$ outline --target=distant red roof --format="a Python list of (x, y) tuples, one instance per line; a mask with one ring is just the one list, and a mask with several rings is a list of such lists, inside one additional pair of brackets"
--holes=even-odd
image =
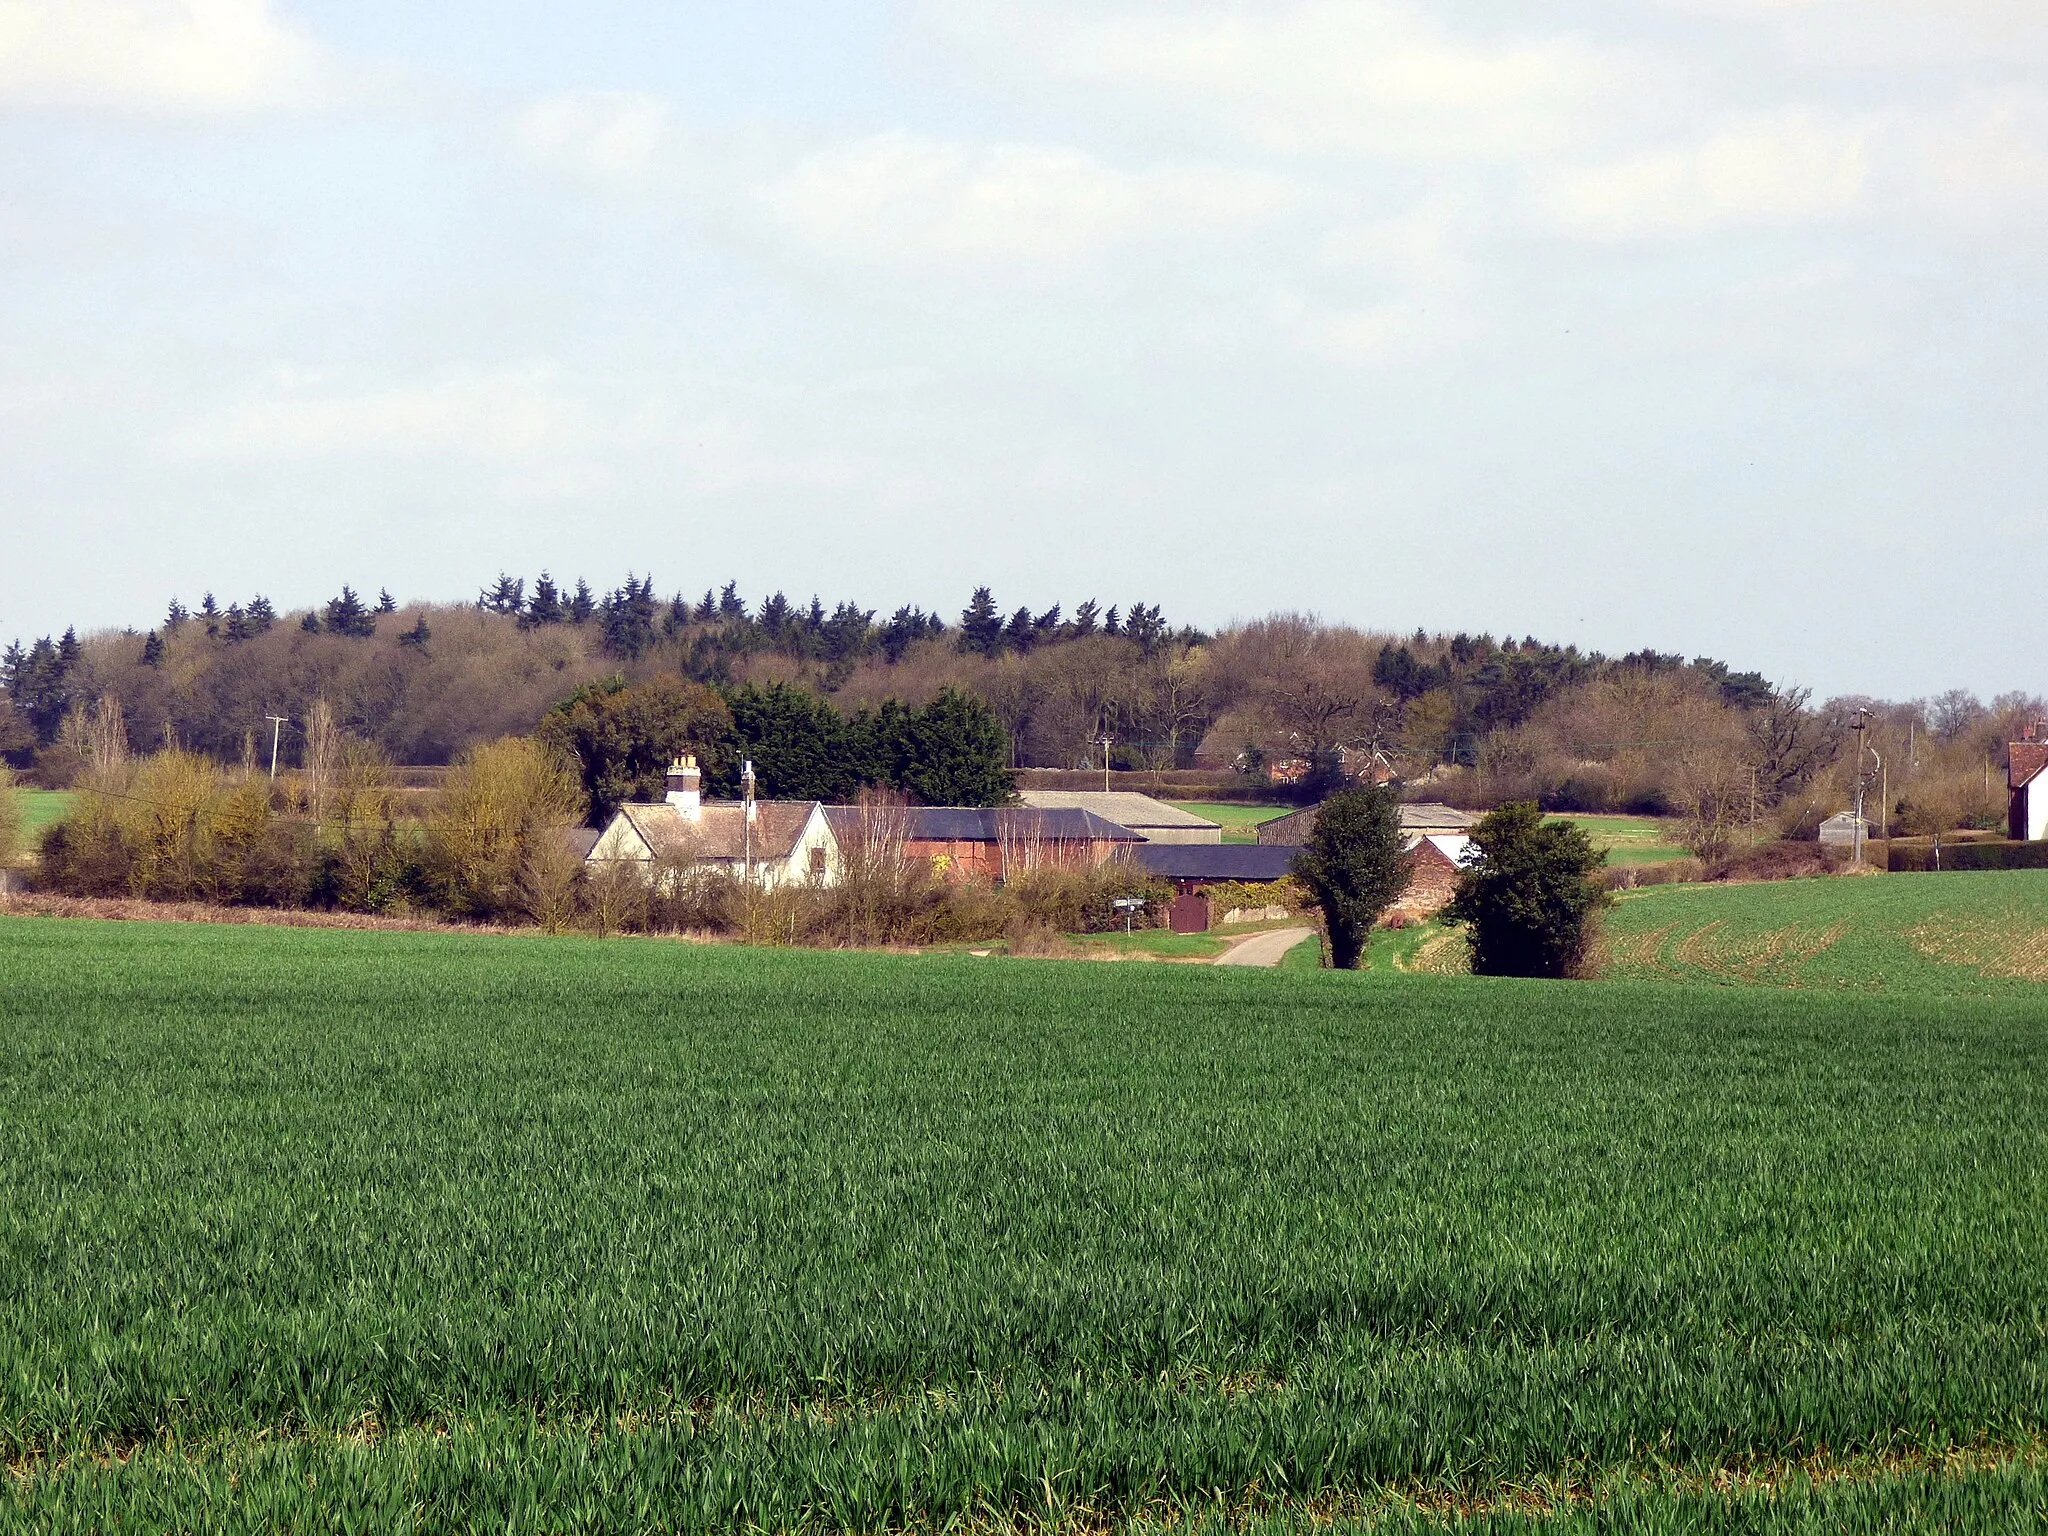
[(2048, 743), (2022, 741), (2009, 744), (2009, 788), (2018, 789), (2026, 785), (2048, 765)]

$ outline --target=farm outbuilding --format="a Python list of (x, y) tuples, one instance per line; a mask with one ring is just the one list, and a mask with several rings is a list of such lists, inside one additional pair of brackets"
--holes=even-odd
[(950, 880), (978, 878), (995, 881), (1037, 866), (1094, 867), (1145, 841), (1136, 833), (1083, 809), (932, 807), (903, 807), (878, 813), (870, 807), (834, 806), (825, 811), (844, 847), (861, 846), (876, 839), (878, 817), (889, 824), (881, 838), (900, 847), (904, 857), (930, 861), (935, 872)]
[[(1403, 803), (1397, 808), (1402, 832), (1411, 837), (1468, 834), (1480, 819), (1477, 815), (1434, 802)], [(1258, 827), (1258, 839), (1261, 844), (1296, 846), (1304, 845), (1313, 833), (1321, 807), (1316, 805), (1263, 823)]]
[[(1858, 840), (1859, 817), (1845, 810), (1829, 817), (1820, 824), (1818, 836), (1822, 847), (1854, 848)], [(1873, 825), (1867, 818), (1860, 821), (1862, 840), (1867, 843), (1874, 836)]]
[(1112, 791), (1104, 792), (1024, 789), (1019, 797), (1025, 807), (1050, 810), (1083, 810), (1130, 830), (1148, 843), (1221, 844), (1222, 825), (1141, 793)]

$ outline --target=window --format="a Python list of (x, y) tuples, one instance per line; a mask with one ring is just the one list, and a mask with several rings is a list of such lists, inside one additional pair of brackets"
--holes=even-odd
[(820, 878), (825, 875), (827, 866), (827, 850), (822, 847), (813, 847), (809, 852), (809, 873), (814, 878)]

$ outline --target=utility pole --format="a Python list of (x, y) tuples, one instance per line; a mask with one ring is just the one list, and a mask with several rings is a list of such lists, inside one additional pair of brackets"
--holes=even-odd
[(1856, 759), (1857, 769), (1855, 784), (1855, 824), (1853, 832), (1853, 863), (1859, 867), (1863, 864), (1865, 775), (1861, 760), (1867, 745), (1866, 733), (1869, 728), (1870, 709), (1859, 707), (1852, 716), (1852, 729), (1859, 735), (1859, 746)]
[(751, 850), (752, 834), (755, 817), (755, 796), (756, 780), (754, 767), (751, 760), (744, 760), (742, 775), (743, 801), (743, 860), (745, 873), (750, 889), (753, 875)]
[(1756, 815), (1759, 767), (1753, 766), (1751, 770), (1751, 782), (1749, 812), (1749, 845), (1752, 850), (1756, 847)]
[(267, 714), (264, 718), (273, 725), (273, 739), (269, 777), (274, 782), (277, 770), (280, 732), (282, 725), (289, 722), (289, 718)]
[(1114, 737), (1105, 729), (1102, 735), (1095, 739), (1094, 744), (1099, 744), (1103, 749), (1104, 793), (1110, 792), (1110, 750)]

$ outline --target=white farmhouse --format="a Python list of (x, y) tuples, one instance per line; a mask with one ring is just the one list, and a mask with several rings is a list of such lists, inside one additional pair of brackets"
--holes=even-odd
[(2048, 837), (2048, 770), (2048, 743), (2041, 740), (2042, 726), (2023, 727), (2022, 741), (2009, 743), (2008, 779), (2009, 793), (2008, 836), (2011, 840), (2040, 840)]
[(601, 832), (586, 861), (593, 867), (622, 862), (652, 867), (659, 861), (677, 865), (694, 864), (741, 873), (769, 887), (792, 882), (836, 884), (842, 870), (838, 843), (821, 803), (788, 801), (705, 802), (700, 795), (701, 776), (695, 758), (686, 756), (673, 763), (667, 777), (667, 797), (660, 803), (625, 803)]

